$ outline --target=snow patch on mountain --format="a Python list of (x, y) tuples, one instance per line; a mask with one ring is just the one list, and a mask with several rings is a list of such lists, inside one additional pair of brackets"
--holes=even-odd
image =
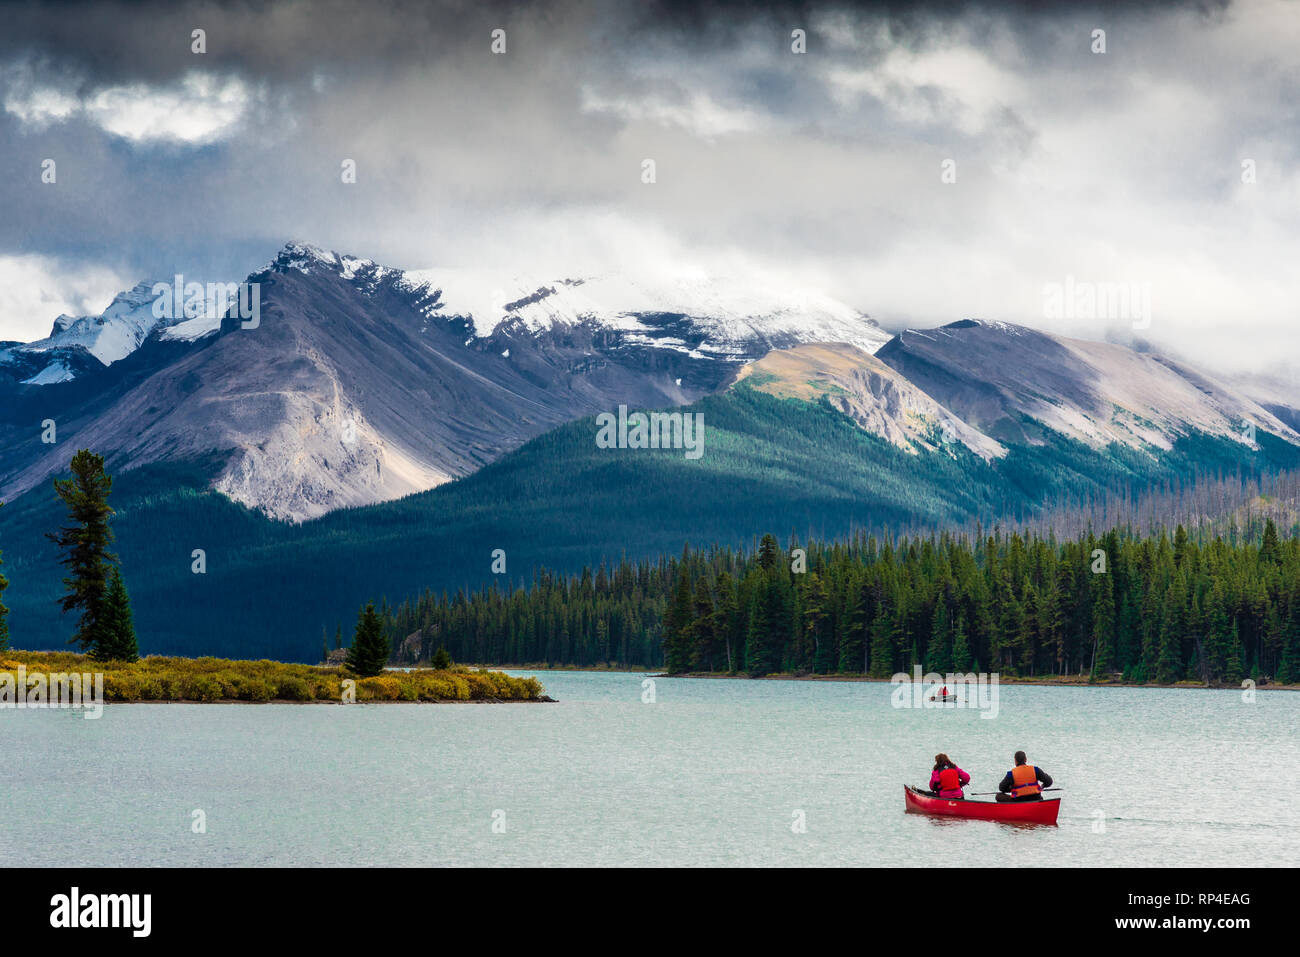
[(22, 348), (29, 352), (47, 351), (72, 346), (81, 346), (107, 366), (132, 353), (162, 321), (152, 314), (156, 296), (152, 293), (155, 281), (145, 281), (116, 296), (100, 316), (73, 317), (62, 315), (56, 318), (50, 337), (27, 344)]
[(438, 293), (427, 308), (430, 315), (457, 316), (471, 319), (476, 336), (490, 335), (501, 323), (514, 320), (533, 333), (589, 322), (665, 344), (648, 318), (680, 316), (705, 339), (697, 348), (720, 357), (749, 342), (791, 337), (796, 341), (847, 341), (870, 352), (884, 344), (890, 337), (863, 313), (815, 290), (777, 286), (760, 280), (701, 275), (645, 278), (618, 274), (554, 279), (502, 275), (480, 270), (438, 269), (405, 272), (405, 279), (412, 289)]
[(196, 341), (205, 336), (219, 331), (221, 324), (221, 317), (218, 313), (185, 320), (161, 329), (158, 334), (160, 339), (174, 341)]
[(57, 359), (45, 367), (41, 372), (23, 381), (22, 384), (31, 385), (45, 385), (68, 381), (74, 378), (74, 375), (66, 363), (61, 359)]
[[(864, 313), (813, 289), (775, 284), (760, 276), (738, 277), (714, 276), (701, 272), (664, 276), (601, 275), (554, 278), (474, 268), (442, 268), (401, 271), (301, 242), (290, 242), (266, 268), (276, 270), (295, 270), (307, 275), (324, 270), (372, 288), (388, 280), (423, 300), (420, 308), (426, 318), (467, 319), (476, 338), (487, 338), (506, 326), (538, 334), (560, 327), (591, 323), (628, 334), (628, 341), (716, 358), (726, 358), (756, 342), (844, 341), (872, 353), (891, 337)], [(681, 317), (702, 341), (696, 345), (663, 336), (660, 322), (666, 317)]]

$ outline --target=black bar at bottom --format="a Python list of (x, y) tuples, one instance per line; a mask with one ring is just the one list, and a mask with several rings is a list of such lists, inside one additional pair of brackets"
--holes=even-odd
[(350, 939), (375, 945), (406, 929), (439, 940), (437, 928), (483, 936), (485, 946), (502, 934), (530, 947), (549, 937), (600, 942), (606, 933), (667, 932), (685, 920), (703, 934), (717, 932), (738, 941), (782, 926), (829, 929), (838, 926), (869, 943), (875, 930), (915, 931), (917, 943), (955, 932), (969, 945), (994, 944), (1010, 931), (1042, 933), (1054, 940), (1125, 939), (1182, 941), (1193, 935), (1228, 945), (1249, 942), (1258, 931), (1280, 933), (1292, 923), (1282, 911), (1291, 894), (1292, 873), (1255, 869), (985, 869), (737, 870), (429, 869), (145, 869), (98, 870), (10, 868), (0, 873), (6, 928), (12, 940), (77, 936), (79, 942), (120, 941), (128, 946), (206, 941), (336, 945)]

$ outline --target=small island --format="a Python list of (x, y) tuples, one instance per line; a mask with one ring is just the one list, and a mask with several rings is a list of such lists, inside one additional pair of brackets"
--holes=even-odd
[(103, 699), (108, 702), (270, 703), (343, 703), (346, 699), (344, 682), (352, 679), (355, 702), (550, 702), (542, 686), (535, 677), (519, 678), (495, 671), (452, 665), (444, 669), (417, 669), (387, 672), (363, 678), (339, 668), (261, 660), (234, 660), (211, 657), (193, 658), (150, 656), (133, 661), (102, 661), (71, 652), (8, 651), (0, 652), (0, 682), (16, 689), (21, 667), (27, 681), (34, 677), (78, 673), (103, 673)]

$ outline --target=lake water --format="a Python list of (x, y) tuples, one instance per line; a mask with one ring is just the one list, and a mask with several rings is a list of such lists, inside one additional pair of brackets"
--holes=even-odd
[[(1300, 693), (1262, 692), (1249, 704), (1236, 691), (1001, 687), (998, 718), (983, 720), (975, 710), (896, 710), (887, 684), (657, 678), (655, 703), (642, 703), (642, 674), (537, 673), (557, 705), (109, 705), (98, 722), (69, 711), (0, 711), (0, 737), (9, 770), (0, 792), (0, 820), (24, 841), (24, 863), (51, 865), (990, 865), (1223, 866), (1295, 865), (1299, 846)], [(1058, 828), (1028, 828), (903, 814), (902, 784), (927, 782), (934, 752), (947, 751), (974, 779), (971, 790), (992, 791), (1021, 747), (1064, 788)], [(193, 833), (194, 810), (205, 814), (206, 833)], [(807, 830), (791, 829), (800, 811)]]

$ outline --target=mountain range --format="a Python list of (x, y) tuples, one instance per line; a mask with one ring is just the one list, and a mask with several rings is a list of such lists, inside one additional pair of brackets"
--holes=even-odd
[[(95, 317), (58, 317), (48, 338), (34, 343), (0, 343), (0, 500), (0, 542), (13, 586), (6, 595), (17, 645), (56, 645), (70, 629), (54, 610), (61, 574), (42, 533), (61, 519), (47, 484), (83, 446), (104, 453), (114, 474), (119, 549), (136, 604), (143, 650), (314, 658), (321, 628), (331, 631), (370, 598), (525, 579), (533, 568), (578, 569), (613, 557), (673, 553), (686, 541), (734, 546), (766, 531), (833, 536), (859, 529), (933, 528), (1029, 516), (1062, 504), (1228, 471), (1258, 474), (1300, 466), (1300, 399), (1278, 386), (1227, 381), (1165, 356), (979, 319), (890, 335), (863, 312), (812, 291), (776, 287), (753, 278), (604, 276), (537, 280), (458, 270), (404, 271), (294, 242), (244, 280), (260, 290), (260, 320), (248, 325), (232, 312), (173, 318), (156, 317), (154, 282), (139, 283)], [(670, 449), (598, 449), (593, 416), (619, 408), (696, 411), (705, 417), (705, 454), (697, 463)], [(489, 556), (499, 547), (510, 557), (507, 575), (494, 575)], [(190, 567), (195, 547), (208, 556), (202, 576)]]
[[(0, 492), (15, 499), (65, 466), (64, 442), (107, 451), (117, 469), (201, 457), (221, 462), (212, 487), (279, 520), (305, 520), (339, 507), (386, 501), (461, 477), (559, 423), (622, 404), (640, 407), (680, 405), (724, 387), (745, 362), (799, 342), (836, 339), (875, 349), (889, 338), (870, 318), (825, 297), (696, 278), (652, 283), (609, 277), (547, 281), (494, 280), (460, 271), (407, 273), (293, 242), (245, 282), (259, 286), (263, 320), (252, 330), (228, 316), (174, 321), (153, 318), (150, 281), (120, 295), (100, 317), (59, 317), (49, 338), (31, 344), (0, 344), (0, 395), (8, 410), (0, 419)], [(58, 446), (40, 443), (41, 423), (51, 418), (57, 425)]]

